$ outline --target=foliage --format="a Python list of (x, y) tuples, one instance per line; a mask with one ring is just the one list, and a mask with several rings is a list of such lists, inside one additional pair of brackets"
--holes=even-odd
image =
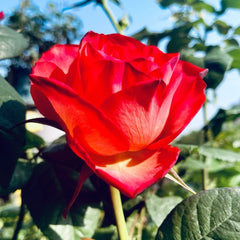
[[(118, 239), (108, 186), (94, 175), (85, 183), (67, 218), (62, 218), (62, 213), (71, 198), (74, 191), (83, 161), (71, 151), (63, 136), (50, 144), (45, 143), (43, 139), (24, 128), (25, 115), (26, 107), (20, 96), (4, 78), (0, 77), (0, 217), (0, 239), (14, 239), (69, 240), (89, 238), (100, 240), (113, 240)], [(219, 109), (214, 117), (205, 123), (203, 128), (179, 139), (175, 144), (182, 150), (174, 169), (184, 181), (198, 193), (193, 195), (171, 181), (165, 178), (132, 200), (122, 196), (124, 210), (128, 229), (131, 239), (157, 240), (164, 239), (188, 240), (195, 239), (239, 239), (240, 225), (239, 213), (240, 155), (240, 107), (236, 105), (229, 109)], [(169, 52), (181, 51), (182, 58), (200, 66), (209, 68), (209, 74), (206, 80), (209, 89), (216, 89), (223, 80), (226, 72), (233, 68), (240, 69), (239, 52), (239, 44), (240, 26), (233, 27), (219, 18), (225, 14), (229, 7), (239, 11), (240, 1), (221, 0), (219, 9), (204, 1), (190, 0), (159, 0), (159, 6), (173, 10), (174, 26), (159, 33), (153, 33), (145, 28), (133, 35), (138, 39), (147, 39), (148, 43), (156, 45), (168, 37), (167, 48)], [(12, 13), (6, 24), (12, 28), (0, 26), (0, 59), (11, 59), (12, 66), (28, 67), (38, 58), (41, 53), (57, 42), (71, 42), (78, 38), (77, 25), (68, 24), (73, 21), (80, 24), (72, 15), (61, 15), (52, 4), (51, 14), (41, 14), (29, 1), (22, 1), (22, 8)], [(222, 38), (220, 42), (212, 44), (208, 40), (214, 31)], [(74, 7), (82, 7), (91, 0), (74, 4)], [(105, 1), (94, 1), (100, 4)], [(121, 1), (113, 1), (119, 5)], [(57, 23), (61, 18), (61, 24)]]
[[(30, 0), (22, 0), (19, 8), (16, 9), (6, 20), (6, 26), (19, 32), (28, 40), (28, 46), (22, 46), (26, 49), (20, 56), (20, 52), (15, 51), (17, 56), (15, 58), (11, 58), (11, 62), (8, 71), (7, 79), (22, 96), (29, 97), (29, 91), (25, 88), (29, 89), (28, 75), (31, 67), (38, 58), (48, 49), (55, 44), (66, 44), (73, 43), (73, 41), (80, 38), (81, 21), (73, 14), (63, 14), (54, 3), (49, 3), (47, 11), (43, 13), (39, 11), (38, 7), (36, 5), (32, 4)], [(7, 42), (9, 49), (15, 43)], [(21, 47), (20, 44), (22, 41), (14, 45)], [(8, 39), (15, 40), (9, 36)], [(4, 29), (4, 26), (0, 27)], [(13, 55), (8, 57), (14, 57)], [(24, 44), (26, 44), (25, 40)]]
[[(172, 8), (172, 17), (175, 22), (174, 27), (159, 33), (151, 32), (145, 28), (132, 36), (140, 40), (147, 39), (149, 44), (157, 45), (161, 41), (167, 38), (169, 39), (166, 47), (168, 52), (176, 52), (180, 51), (182, 59), (193, 63), (201, 67), (208, 68), (209, 70), (207, 77), (205, 79), (208, 89), (216, 89), (224, 78), (225, 72), (233, 68), (240, 69), (239, 60), (238, 62), (239, 54), (238, 56), (239, 46), (238, 27), (234, 27), (223, 21), (221, 17), (228, 8), (239, 8), (238, 4), (231, 4), (230, 1), (221, 1), (221, 9), (218, 10), (212, 5), (203, 1), (194, 0), (190, 1), (171, 1), (159, 0), (159, 5), (164, 8)], [(222, 41), (215, 43), (211, 42), (213, 34), (218, 34)]]

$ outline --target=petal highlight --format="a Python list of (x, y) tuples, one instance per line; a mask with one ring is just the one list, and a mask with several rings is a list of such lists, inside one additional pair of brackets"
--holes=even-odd
[(111, 185), (117, 188), (124, 194), (129, 197), (133, 198), (144, 190), (151, 185), (155, 183), (161, 179), (169, 171), (176, 161), (178, 157), (180, 151), (177, 147), (166, 146), (162, 148), (157, 150), (146, 150), (146, 149), (136, 152), (128, 152), (112, 156), (107, 157), (92, 155), (91, 156), (96, 165), (94, 172), (101, 178)]
[(160, 133), (162, 128), (161, 124), (162, 119), (159, 119), (159, 111), (161, 107), (161, 102), (163, 99), (157, 97), (156, 92), (162, 92), (162, 96), (160, 93), (158, 95), (164, 97), (164, 92), (165, 84), (161, 81), (146, 82), (132, 87), (112, 95), (104, 102), (101, 108), (119, 127), (128, 137), (130, 142), (130, 151), (137, 151), (144, 148), (154, 141), (158, 137)]

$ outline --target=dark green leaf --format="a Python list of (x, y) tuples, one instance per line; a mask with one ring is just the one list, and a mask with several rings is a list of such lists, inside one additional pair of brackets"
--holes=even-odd
[(190, 4), (190, 5), (195, 1), (193, 0), (158, 0), (158, 1), (161, 5), (163, 7), (167, 7), (173, 4), (177, 4), (181, 5)]
[(215, 116), (211, 119), (209, 123), (205, 128), (210, 128), (212, 133), (215, 138), (220, 132), (224, 123), (229, 121), (233, 121), (237, 119), (239, 117), (240, 113), (240, 109), (239, 107), (235, 107), (229, 110), (219, 109)]
[(26, 39), (19, 33), (7, 27), (0, 25), (0, 59), (12, 58), (13, 57), (18, 56), (27, 48), (28, 44)]
[(222, 0), (221, 3), (223, 9), (231, 8), (235, 8), (239, 9), (240, 7), (240, 0), (233, 0), (235, 1), (231, 0)]
[(240, 239), (240, 200), (239, 202), (240, 194), (240, 188), (225, 188), (203, 191), (186, 199), (178, 205), (173, 210), (167, 217), (159, 229), (156, 240), (190, 240), (217, 239), (221, 240)]
[(7, 188), (14, 170), (16, 162), (25, 145), (25, 127), (22, 125), (14, 128), (15, 125), (25, 120), (25, 107), (23, 102), (20, 97), (14, 89), (0, 76), (0, 185), (5, 188)]
[(34, 221), (44, 234), (52, 240), (78, 240), (84, 237), (92, 237), (97, 227), (100, 217), (101, 210), (99, 208), (99, 201), (93, 190), (88, 188), (86, 190), (83, 186), (78, 198), (70, 210), (65, 220), (62, 215), (62, 214), (70, 200), (74, 192), (78, 177), (78, 173), (66, 167), (59, 165), (55, 165), (44, 162), (35, 168), (34, 172), (31, 179), (23, 189), (23, 199), (27, 206), (32, 216)]
[(4, 188), (0, 187), (0, 195), (6, 195), (17, 190), (17, 189), (21, 189), (27, 182), (30, 178), (32, 174), (33, 169), (35, 165), (36, 164), (29, 163), (31, 162), (18, 161), (16, 165), (15, 169), (10, 182), (8, 188)]
[(167, 48), (167, 52), (170, 53), (179, 52), (186, 47), (187, 47), (190, 41), (190, 38), (186, 36), (184, 37), (179, 37), (179, 35), (172, 35), (171, 39), (168, 43)]
[(116, 235), (117, 231), (116, 226), (112, 225), (110, 225), (110, 226), (102, 228), (98, 228), (95, 233), (93, 237), (92, 237), (93, 239), (102, 240), (113, 240), (113, 236)]
[(195, 57), (194, 54), (190, 54), (190, 53), (184, 51), (184, 52), (181, 56), (182, 60), (187, 61), (202, 68), (204, 67), (204, 62), (202, 57)]
[(161, 197), (161, 198), (153, 194), (146, 199), (146, 205), (148, 212), (153, 220), (157, 226), (160, 226), (163, 221), (170, 212), (176, 205), (182, 201), (182, 198), (177, 196), (165, 197)]
[(232, 27), (228, 25), (228, 24), (221, 20), (217, 20), (213, 23), (214, 25), (217, 29), (220, 34), (226, 35), (231, 28)]
[(189, 23), (182, 26), (175, 28), (171, 31), (170, 30), (169, 34), (171, 38), (167, 46), (167, 51), (171, 53), (174, 52), (178, 52), (187, 47), (191, 40), (190, 36), (189, 38), (189, 33), (192, 28), (192, 23)]
[(123, 208), (125, 211), (128, 211), (132, 209), (142, 202), (143, 202), (144, 198), (143, 200), (143, 196), (139, 195), (135, 197), (135, 198), (127, 200), (125, 203), (124, 201)]
[(197, 43), (193, 45), (193, 48), (197, 51), (206, 51), (207, 47), (205, 44), (201, 43)]
[(200, 12), (200, 11), (204, 10), (208, 12), (213, 13), (215, 9), (214, 8), (213, 6), (202, 1), (197, 1), (192, 5), (193, 7), (193, 9)]
[(223, 79), (225, 73), (229, 68), (231, 65), (232, 61), (232, 57), (223, 49), (218, 46), (210, 46), (206, 55), (204, 59), (204, 61), (205, 67), (209, 69), (209, 71), (207, 75), (204, 79), (205, 80), (207, 84), (207, 88), (209, 88), (216, 89)]

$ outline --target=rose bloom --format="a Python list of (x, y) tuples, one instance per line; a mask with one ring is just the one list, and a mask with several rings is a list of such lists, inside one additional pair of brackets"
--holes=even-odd
[(65, 132), (68, 145), (77, 155), (85, 161), (86, 165), (80, 173), (79, 188), (82, 183), (90, 174), (94, 173), (109, 184), (117, 188), (126, 196), (134, 197), (145, 189), (159, 180), (171, 169), (178, 157), (180, 149), (169, 145), (182, 131), (198, 111), (205, 100), (204, 90), (206, 85), (202, 79), (208, 71), (184, 61), (179, 60), (179, 53), (167, 54), (163, 53), (155, 46), (147, 46), (132, 38), (116, 34), (105, 35), (92, 32), (88, 32), (83, 38), (79, 45), (56, 45), (46, 52), (42, 56), (33, 68), (30, 75), (31, 83), (31, 93), (37, 108), (45, 117), (58, 123)]

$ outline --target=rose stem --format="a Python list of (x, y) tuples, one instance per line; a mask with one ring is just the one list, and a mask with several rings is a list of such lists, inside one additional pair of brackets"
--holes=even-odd
[[(202, 180), (203, 190), (207, 190), (208, 186), (207, 187), (208, 181), (208, 170), (207, 168), (203, 168), (202, 173)], [(207, 103), (206, 101), (203, 105), (203, 112), (204, 122), (205, 126), (207, 126), (209, 122), (208, 123), (207, 110)], [(208, 134), (208, 128), (204, 133), (204, 142), (210, 140)], [(206, 157), (204, 157), (204, 162), (206, 159)]]
[(114, 212), (117, 226), (119, 238), (121, 240), (129, 240), (129, 238), (125, 221), (122, 205), (121, 198), (119, 190), (114, 187), (110, 185), (110, 192), (113, 205)]
[(121, 28), (117, 21), (116, 21), (114, 16), (108, 5), (108, 0), (101, 0), (101, 4), (103, 9), (107, 15), (110, 20), (116, 31), (117, 32), (121, 34), (122, 32)]

